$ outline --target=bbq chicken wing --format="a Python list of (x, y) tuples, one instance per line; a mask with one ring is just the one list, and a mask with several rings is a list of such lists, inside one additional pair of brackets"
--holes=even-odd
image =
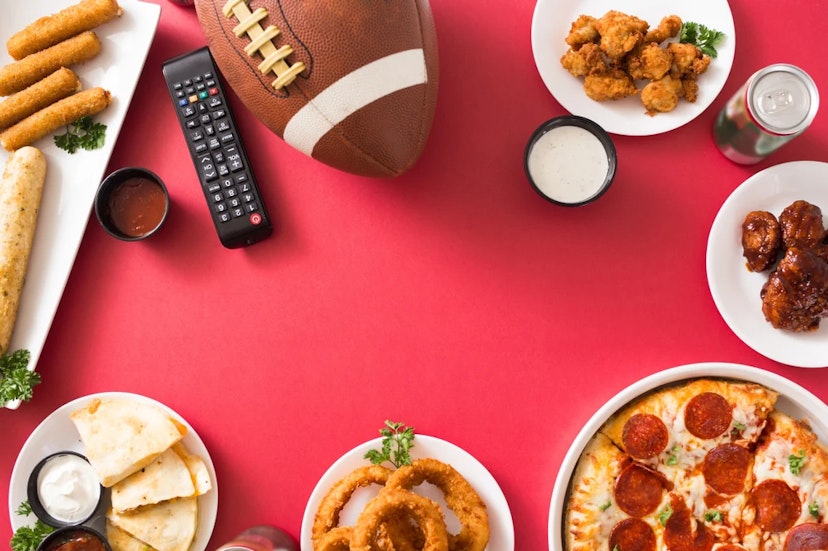
[(797, 332), (815, 331), (819, 327), (820, 319), (828, 314), (828, 263), (811, 250), (793, 247), (788, 249), (779, 264), (761, 291), (762, 309), (766, 318), (774, 327)]
[(741, 242), (748, 269), (753, 272), (759, 272), (769, 269), (776, 261), (782, 246), (782, 234), (779, 222), (772, 213), (765, 211), (753, 211), (747, 215), (742, 225), (742, 233)]
[(780, 213), (779, 222), (782, 229), (782, 239), (785, 246), (790, 247), (817, 248), (822, 243), (826, 236), (821, 209), (817, 206), (803, 200), (797, 200), (787, 207)]

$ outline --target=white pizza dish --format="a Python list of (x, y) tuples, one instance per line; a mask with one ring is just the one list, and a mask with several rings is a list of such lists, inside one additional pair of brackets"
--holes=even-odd
[(828, 406), (811, 392), (786, 378), (758, 368), (738, 364), (711, 362), (674, 367), (651, 375), (629, 386), (608, 400), (589, 420), (577, 435), (564, 457), (553, 488), (548, 525), (549, 551), (563, 551), (564, 523), (567, 495), (571, 477), (584, 448), (601, 426), (616, 412), (631, 401), (661, 386), (703, 377), (714, 377), (745, 381), (761, 384), (780, 393), (774, 408), (797, 419), (807, 420), (821, 441), (828, 443)]
[[(538, 0), (534, 12), (531, 30), (531, 42), (536, 66), (544, 83), (557, 101), (571, 114), (589, 118), (611, 133), (620, 135), (641, 136), (663, 133), (677, 128), (693, 120), (711, 104), (721, 91), (731, 71), (736, 47), (735, 29), (731, 11), (727, 0), (714, 0), (691, 2), (675, 0)], [(663, 17), (674, 14), (686, 21), (697, 22), (725, 33), (726, 37), (717, 49), (718, 56), (713, 58), (707, 71), (699, 77), (698, 99), (693, 103), (681, 100), (674, 111), (647, 116), (638, 94), (616, 101), (597, 102), (589, 98), (583, 90), (583, 79), (574, 77), (562, 67), (560, 60), (568, 48), (565, 39), (572, 23), (581, 13), (599, 18), (610, 10), (617, 10), (646, 20), (654, 29)]]
[[(467, 452), (455, 445), (434, 437), (416, 434), (411, 452), (412, 459), (431, 457), (450, 464), (465, 477), (486, 504), (490, 526), (490, 538), (487, 551), (514, 551), (514, 528), (510, 509), (503, 493), (495, 479), (483, 465)], [(359, 445), (342, 456), (326, 471), (313, 490), (304, 513), (300, 539), (302, 551), (313, 551), (311, 536), (314, 518), (320, 503), (333, 484), (357, 468), (371, 464), (364, 456), (369, 449), (381, 449), (381, 437)], [(344, 509), (340, 518), (341, 525), (353, 525), (359, 512), (380, 491), (377, 486), (358, 489)], [(446, 505), (441, 493), (437, 488), (425, 484), (417, 488), (417, 492), (430, 498), (442, 506), (449, 531), (456, 534), (459, 530), (459, 524)]]
[[(34, 144), (47, 158), (47, 175), (26, 279), (9, 350), (25, 349), (31, 352), (30, 369), (35, 369), (67, 281), (90, 216), (97, 188), (107, 167), (143, 67), (158, 24), (161, 6), (135, 0), (118, 0), (124, 12), (121, 16), (95, 29), (102, 42), (102, 51), (96, 58), (84, 64), (72, 67), (79, 77), (84, 88), (100, 86), (112, 92), (112, 104), (93, 119), (107, 126), (105, 143), (101, 149), (70, 154), (56, 147), (51, 136), (45, 137)], [(77, 0), (28, 0), (6, 3), (0, 27), (0, 37), (3, 43), (15, 32), (37, 19), (74, 4)], [(0, 49), (0, 66), (13, 62), (4, 47)], [(0, 166), (5, 166), (9, 153), (0, 148)], [(5, 405), (10, 409), (17, 409), (19, 400)]]
[(760, 290), (769, 277), (767, 272), (759, 273), (749, 272), (745, 266), (741, 243), (741, 226), (747, 213), (756, 210), (769, 211), (778, 217), (782, 210), (796, 200), (805, 200), (828, 211), (828, 163), (813, 161), (797, 161), (772, 166), (750, 177), (739, 186), (723, 204), (713, 222), (708, 239), (706, 262), (708, 283), (712, 297), (724, 321), (742, 341), (757, 352), (775, 361), (798, 367), (816, 368), (828, 366), (828, 323), (822, 323), (816, 332), (798, 333), (773, 328), (765, 319), (760, 296)]
[[(198, 529), (192, 551), (206, 551), (215, 524), (218, 506), (218, 490), (216, 474), (212, 460), (206, 447), (196, 431), (177, 413), (165, 405), (150, 398), (135, 394), (118, 392), (109, 392), (85, 396), (74, 400), (60, 407), (44, 419), (32, 433), (22, 447), (13, 468), (9, 490), (9, 512), (12, 531), (26, 525), (32, 525), (36, 519), (33, 514), (26, 517), (15, 514), (21, 503), (27, 500), (27, 484), (30, 472), (41, 459), (53, 453), (61, 451), (72, 451), (84, 454), (84, 449), (79, 435), (69, 416), (73, 412), (83, 407), (95, 398), (110, 398), (124, 399), (153, 405), (164, 411), (187, 428), (187, 432), (181, 441), (190, 453), (200, 457), (204, 461), (209, 473), (212, 484), (211, 490), (204, 495), (198, 497)], [(105, 534), (105, 514), (108, 503), (108, 489), (105, 493), (103, 507), (86, 524)]]

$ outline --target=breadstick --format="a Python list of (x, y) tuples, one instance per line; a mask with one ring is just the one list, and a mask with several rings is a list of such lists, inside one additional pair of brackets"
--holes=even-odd
[(41, 151), (33, 147), (25, 147), (15, 152), (8, 158), (0, 183), (0, 218), (3, 222), (3, 230), (0, 234), (0, 354), (7, 351), (17, 315), (20, 297), (25, 280), (46, 174), (46, 160)]
[(0, 102), (0, 130), (7, 128), (49, 105), (81, 89), (81, 82), (75, 73), (69, 69), (62, 67), (42, 80)]
[(0, 143), (7, 151), (14, 151), (24, 146), (29, 145), (60, 128), (76, 121), (82, 117), (95, 115), (107, 107), (111, 101), (111, 94), (102, 88), (98, 87), (79, 92), (50, 105), (33, 114), (11, 127), (0, 133)]
[(97, 55), (101, 49), (101, 41), (93, 31), (87, 31), (55, 45), (0, 68), (0, 96), (6, 96), (20, 91), (40, 80), (60, 68), (87, 61)]
[(20, 60), (29, 55), (44, 49), (85, 31), (91, 30), (121, 14), (122, 10), (116, 0), (81, 0), (80, 2), (51, 15), (43, 17), (32, 23), (22, 30), (12, 35), (7, 42), (7, 50), (14, 60)]

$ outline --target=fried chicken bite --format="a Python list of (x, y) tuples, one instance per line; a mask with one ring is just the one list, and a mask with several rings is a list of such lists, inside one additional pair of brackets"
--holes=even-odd
[(645, 35), (644, 40), (645, 43), (655, 43), (659, 44), (670, 38), (677, 36), (682, 28), (682, 21), (680, 17), (676, 15), (664, 16), (656, 28), (651, 30)]
[(803, 200), (797, 200), (788, 206), (780, 213), (779, 220), (782, 231), (782, 241), (786, 247), (799, 247), (811, 249), (817, 248), (822, 243), (826, 236), (821, 209), (817, 206)]
[(570, 31), (565, 40), (570, 47), (576, 50), (582, 45), (593, 42), (597, 43), (600, 38), (596, 25), (597, 19), (592, 16), (582, 14), (571, 24)]
[(765, 211), (751, 211), (746, 217), (742, 225), (742, 231), (741, 242), (748, 269), (753, 272), (760, 272), (768, 269), (775, 263), (782, 247), (782, 232), (779, 222), (772, 213)]
[(683, 43), (669, 43), (666, 48), (669, 53), (673, 55), (673, 61), (670, 72), (672, 77), (679, 79), (686, 76), (698, 76), (706, 71), (710, 63), (710, 57), (705, 54), (697, 47), (693, 44)]
[(560, 60), (563, 67), (572, 75), (578, 77), (582, 77), (595, 72), (606, 72), (608, 68), (604, 59), (603, 53), (598, 45), (594, 43), (586, 43), (576, 50), (571, 47)]
[(679, 99), (683, 94), (683, 89), (681, 81), (673, 78), (669, 74), (660, 79), (649, 83), (641, 90), (641, 101), (645, 108), (648, 115), (653, 116), (658, 113), (668, 112), (672, 110), (677, 106)]
[(587, 74), (584, 79), (584, 89), (586, 94), (592, 99), (596, 101), (617, 100), (633, 95), (638, 92), (634, 82), (627, 73), (619, 69), (614, 69), (604, 72)]
[(600, 44), (602, 49), (612, 61), (620, 61), (622, 57), (634, 49), (643, 39), (649, 27), (647, 22), (637, 17), (614, 10), (610, 10), (595, 23), (595, 27), (600, 35)]
[(672, 56), (667, 50), (660, 47), (655, 43), (649, 43), (644, 46), (634, 61), (628, 62), (628, 72), (635, 80), (659, 80), (670, 71), (672, 64)]

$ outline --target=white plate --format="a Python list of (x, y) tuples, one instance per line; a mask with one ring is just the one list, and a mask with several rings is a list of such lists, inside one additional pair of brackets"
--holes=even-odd
[(788, 379), (762, 369), (738, 364), (712, 362), (679, 366), (653, 374), (629, 386), (614, 396), (592, 416), (576, 437), (564, 458), (556, 479), (552, 495), (548, 527), (550, 551), (563, 551), (563, 519), (568, 488), (572, 474), (586, 444), (610, 416), (634, 399), (660, 386), (680, 381), (702, 377), (719, 377), (747, 381), (763, 385), (780, 393), (775, 408), (797, 419), (807, 419), (822, 443), (828, 443), (828, 406), (809, 391)]
[[(690, 2), (683, 0), (537, 0), (531, 30), (531, 39), (535, 62), (543, 82), (558, 102), (570, 113), (592, 119), (610, 133), (634, 136), (652, 135), (669, 131), (688, 123), (702, 113), (720, 93), (730, 73), (735, 51), (736, 39), (734, 23), (727, 0), (705, 0)], [(617, 10), (646, 20), (654, 29), (664, 16), (676, 14), (684, 21), (694, 21), (723, 32), (727, 35), (717, 48), (718, 56), (713, 58), (708, 70), (698, 78), (699, 92), (696, 102), (691, 103), (681, 100), (674, 111), (647, 116), (638, 95), (615, 101), (597, 102), (589, 98), (583, 90), (583, 79), (574, 77), (562, 67), (560, 60), (568, 48), (565, 39), (572, 23), (581, 13), (599, 18), (610, 10)]]
[[(62, 406), (45, 418), (29, 437), (21, 449), (13, 469), (9, 491), (9, 514), (13, 531), (24, 525), (32, 525), (37, 518), (32, 515), (25, 517), (16, 514), (16, 510), (22, 502), (27, 501), (27, 485), (29, 474), (41, 459), (53, 453), (66, 450), (84, 453), (84, 448), (74, 424), (69, 417), (71, 413), (83, 407), (94, 398), (108, 398), (127, 399), (156, 406), (185, 426), (188, 430), (182, 441), (189, 452), (203, 459), (208, 470), (212, 484), (212, 489), (204, 495), (198, 497), (198, 530), (192, 551), (203, 551), (207, 548), (215, 523), (218, 505), (218, 491), (216, 474), (212, 460), (206, 447), (196, 431), (177, 413), (165, 405), (150, 398), (135, 394), (118, 392), (109, 392), (85, 396), (74, 400)], [(103, 510), (87, 524), (105, 533), (105, 519)], [(105, 500), (110, 492), (106, 491)]]
[[(490, 539), (487, 549), (493, 551), (514, 551), (514, 527), (509, 506), (497, 482), (484, 466), (467, 452), (455, 445), (438, 438), (417, 434), (411, 452), (412, 459), (431, 457), (450, 464), (465, 477), (486, 504), (490, 523)], [(313, 551), (311, 536), (313, 521), (320, 503), (333, 484), (355, 469), (371, 464), (363, 457), (368, 450), (381, 448), (381, 437), (360, 445), (345, 454), (330, 467), (314, 488), (305, 510), (301, 530), (301, 551)], [(357, 490), (340, 516), (340, 522), (344, 525), (354, 525), (357, 516), (371, 498), (377, 495), (378, 488), (374, 486)], [(426, 484), (416, 490), (439, 503), (445, 512), (447, 526), (450, 532), (457, 533), (460, 528), (456, 518), (447, 507), (439, 490)]]
[(810, 333), (797, 333), (775, 329), (766, 321), (761, 308), (760, 290), (768, 278), (768, 273), (754, 273), (747, 270), (741, 248), (741, 226), (746, 215), (752, 210), (766, 210), (778, 216), (784, 208), (799, 199), (804, 199), (828, 211), (828, 163), (813, 161), (796, 161), (773, 166), (753, 175), (738, 187), (723, 204), (712, 225), (708, 240), (706, 263), (708, 283), (713, 299), (723, 318), (734, 333), (747, 345), (762, 355), (779, 362), (798, 367), (828, 367), (828, 323), (823, 323), (817, 331)]
[[(105, 145), (96, 151), (79, 151), (72, 155), (55, 147), (51, 135), (33, 144), (42, 150), (47, 159), (47, 175), (26, 279), (9, 350), (26, 349), (31, 352), (30, 369), (35, 369), (67, 281), (90, 216), (95, 194), (111, 156), (155, 33), (160, 13), (160, 6), (134, 0), (118, 0), (124, 12), (122, 16), (95, 29), (102, 42), (102, 51), (95, 59), (72, 68), (80, 78), (84, 88), (103, 87), (112, 93), (112, 104), (93, 119), (107, 125)], [(77, 0), (25, 0), (4, 3), (3, 16), (0, 20), (0, 40), (3, 44), (14, 33), (38, 18), (56, 12)], [(0, 47), (0, 66), (13, 61), (4, 49)], [(0, 170), (10, 154), (0, 147)], [(7, 407), (14, 410), (20, 402), (10, 402)]]

